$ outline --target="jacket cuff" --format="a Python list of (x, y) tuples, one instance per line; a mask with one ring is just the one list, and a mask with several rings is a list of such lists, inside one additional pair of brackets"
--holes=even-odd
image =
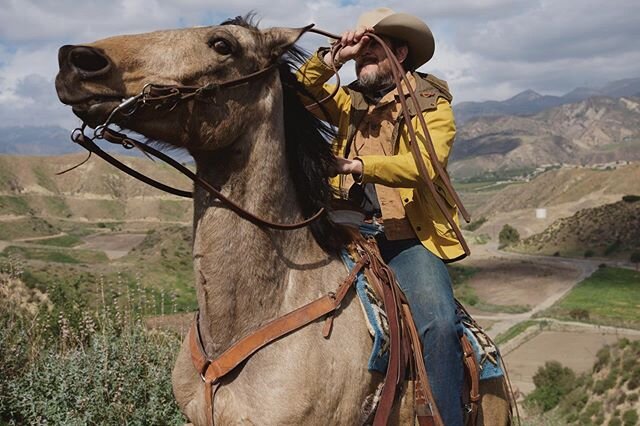
[(320, 66), (325, 70), (329, 71), (333, 74), (334, 71), (332, 67), (325, 63), (324, 58), (324, 57), (330, 50), (330, 48), (326, 47), (321, 47), (312, 55), (312, 60), (317, 61), (318, 61)]
[(384, 162), (387, 157), (383, 155), (367, 155), (369, 156), (355, 157), (362, 162), (363, 166), (363, 171), (361, 177), (361, 183), (376, 183), (377, 181), (376, 177), (378, 169)]

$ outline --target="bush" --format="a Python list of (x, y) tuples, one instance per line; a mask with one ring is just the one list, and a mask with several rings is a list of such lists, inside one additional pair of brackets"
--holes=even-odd
[(508, 224), (505, 224), (499, 234), (499, 242), (501, 247), (505, 247), (516, 243), (520, 241), (520, 236), (517, 230), (513, 227)]
[(622, 244), (620, 240), (616, 239), (613, 243), (606, 247), (604, 251), (604, 255), (607, 256), (613, 254), (619, 250)]
[(108, 304), (104, 303), (100, 314), (90, 313), (60, 289), (52, 288), (49, 294), (53, 305), (51, 313), (46, 307), (34, 314), (22, 310), (0, 293), (0, 425), (13, 424), (182, 424), (184, 420), (174, 400), (170, 379), (175, 355), (180, 346), (180, 338), (173, 334), (147, 330), (132, 305), (124, 310), (115, 299)]
[(23, 375), (10, 382), (5, 396), (14, 416), (26, 424), (66, 424), (70, 423), (89, 424), (176, 424), (183, 420), (174, 401), (170, 381), (174, 354), (178, 343), (176, 338), (162, 334), (150, 334), (140, 326), (119, 335), (111, 331), (94, 334), (86, 348), (77, 347), (63, 352), (49, 351), (26, 369)]
[(555, 407), (563, 396), (568, 394), (574, 387), (576, 380), (575, 374), (569, 367), (563, 367), (558, 361), (548, 361), (544, 366), (539, 368), (533, 378), (536, 389), (526, 397), (525, 404), (532, 406), (537, 407), (543, 411), (548, 411)]
[(595, 254), (594, 250), (590, 249), (587, 249), (584, 253), (584, 257), (586, 258), (593, 257)]
[(632, 203), (635, 202), (640, 201), (640, 196), (638, 195), (626, 195), (622, 197), (622, 200), (628, 203)]
[(480, 228), (483, 224), (487, 222), (487, 218), (483, 216), (469, 223), (464, 229), (472, 232), (475, 231)]
[(635, 368), (632, 372), (627, 384), (629, 390), (634, 390), (640, 387), (640, 368)]
[(571, 319), (578, 321), (588, 321), (590, 316), (588, 310), (580, 308), (574, 308), (569, 311), (569, 315)]
[(624, 421), (624, 426), (634, 426), (638, 425), (638, 415), (636, 410), (634, 409), (630, 409), (625, 412), (622, 417), (623, 423)]

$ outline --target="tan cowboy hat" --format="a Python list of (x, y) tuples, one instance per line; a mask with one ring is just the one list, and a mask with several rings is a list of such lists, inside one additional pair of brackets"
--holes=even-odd
[(377, 35), (383, 35), (407, 41), (409, 50), (408, 56), (415, 67), (417, 68), (431, 59), (435, 50), (435, 42), (431, 31), (427, 25), (420, 19), (412, 15), (404, 13), (397, 13), (388, 8), (378, 8), (364, 13), (358, 18), (357, 26), (372, 27)]

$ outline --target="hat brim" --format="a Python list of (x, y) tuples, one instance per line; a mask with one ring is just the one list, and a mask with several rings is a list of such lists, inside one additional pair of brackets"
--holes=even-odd
[(420, 19), (412, 15), (404, 13), (395, 13), (384, 18), (372, 27), (376, 34), (383, 35), (403, 40), (407, 42), (409, 49), (408, 57), (416, 68), (427, 62), (432, 58), (435, 51), (435, 41), (432, 33), (428, 26)]

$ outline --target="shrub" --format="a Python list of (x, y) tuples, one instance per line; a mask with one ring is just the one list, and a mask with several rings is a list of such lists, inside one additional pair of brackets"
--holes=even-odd
[(626, 395), (624, 392), (620, 392), (620, 393), (618, 396), (616, 401), (616, 405), (623, 405), (626, 400)]
[(586, 258), (593, 257), (595, 254), (594, 250), (590, 249), (587, 249), (584, 253), (584, 257)]
[(516, 243), (520, 241), (520, 236), (517, 230), (513, 227), (508, 224), (505, 224), (499, 234), (499, 242), (501, 247), (505, 247)]
[(611, 352), (609, 346), (607, 345), (602, 348), (597, 352), (596, 356), (597, 360), (594, 366), (594, 371), (599, 371), (610, 362), (611, 358)]
[(94, 314), (86, 310), (60, 288), (51, 288), (49, 295), (54, 306), (51, 313), (44, 307), (38, 314), (31, 314), (10, 303), (0, 291), (0, 424), (182, 424), (184, 420), (174, 400), (170, 380), (175, 355), (180, 345), (179, 337), (173, 334), (147, 330), (133, 307), (123, 309), (115, 299), (110, 303), (103, 303), (101, 314)]
[(635, 368), (632, 372), (627, 384), (629, 390), (634, 390), (639, 387), (640, 387), (640, 368)]
[(571, 319), (579, 321), (585, 321), (589, 320), (590, 315), (588, 310), (580, 308), (574, 308), (569, 311), (569, 315)]
[(638, 415), (636, 410), (635, 409), (631, 409), (624, 412), (624, 413), (622, 417), (623, 423), (624, 421), (624, 426), (634, 426), (638, 425)]
[(595, 382), (593, 389), (594, 393), (600, 395), (611, 389), (615, 386), (616, 382), (616, 377), (613, 375), (608, 375), (605, 379), (599, 380)]
[(480, 228), (483, 224), (487, 222), (487, 218), (483, 216), (469, 223), (464, 229), (468, 230), (469, 231), (475, 231)]
[(544, 366), (539, 368), (533, 378), (536, 388), (525, 400), (526, 404), (532, 406), (540, 408), (543, 411), (548, 411), (558, 405), (561, 398), (572, 390), (576, 381), (575, 373), (569, 367), (563, 367), (558, 361), (548, 361)]
[(606, 247), (604, 251), (604, 255), (607, 256), (612, 254), (619, 250), (622, 244), (620, 240), (616, 239), (613, 243)]
[(174, 354), (178, 343), (174, 337), (160, 333), (150, 334), (140, 326), (118, 335), (114, 330), (93, 335), (85, 349), (77, 347), (64, 351), (49, 351), (26, 369), (25, 374), (9, 383), (7, 398), (16, 417), (26, 424), (65, 424), (70, 423), (95, 424), (175, 424), (183, 420), (175, 403), (169, 382)]
[(638, 195), (626, 195), (622, 197), (622, 200), (628, 203), (632, 203), (635, 202), (640, 201), (640, 196)]

